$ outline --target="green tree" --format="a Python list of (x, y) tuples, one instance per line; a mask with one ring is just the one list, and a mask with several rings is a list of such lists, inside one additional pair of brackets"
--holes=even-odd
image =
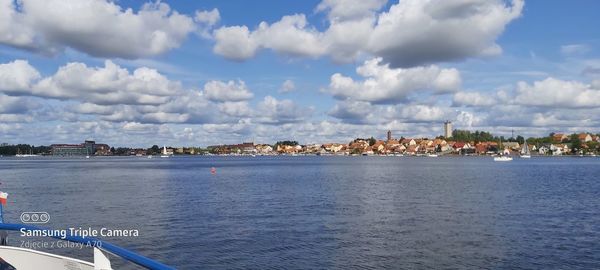
[(572, 134), (570, 137), (571, 149), (572, 153), (580, 152), (582, 144), (580, 140), (579, 139), (577, 134)]
[(278, 145), (284, 145), (295, 146), (300, 144), (296, 141), (292, 141), (286, 140), (284, 141), (279, 141), (275, 144), (275, 148)]
[(520, 144), (524, 144), (525, 142), (525, 141), (524, 137), (523, 137), (519, 135), (516, 137), (516, 141)]
[(376, 143), (376, 139), (374, 137), (370, 137), (369, 140), (369, 145), (372, 146)]
[(160, 149), (158, 145), (154, 145), (149, 149), (148, 150), (148, 154), (156, 154), (160, 153)]

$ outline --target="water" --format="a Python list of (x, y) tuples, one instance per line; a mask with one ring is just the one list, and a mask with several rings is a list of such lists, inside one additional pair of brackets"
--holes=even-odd
[[(504, 163), (494, 162), (490, 158), (466, 157), (415, 158), (399, 157), (178, 157), (168, 159), (112, 158), (73, 159), (34, 158), (30, 159), (4, 158), (0, 160), (1, 189), (10, 193), (8, 205), (5, 210), (5, 221), (17, 221), (22, 211), (48, 211), (52, 217), (48, 226), (53, 228), (76, 227), (139, 229), (139, 237), (107, 238), (112, 242), (181, 269), (446, 269), (600, 269), (600, 158), (535, 158)], [(91, 250), (53, 249), (56, 253), (75, 255), (91, 261)], [(137, 269), (114, 258), (116, 265), (124, 269)], [(19, 244), (20, 236), (11, 234), (11, 244)], [(210, 167), (216, 167), (216, 174), (211, 174)]]

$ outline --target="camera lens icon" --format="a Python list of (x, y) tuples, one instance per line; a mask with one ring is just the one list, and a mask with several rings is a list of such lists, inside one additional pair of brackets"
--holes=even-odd
[(22, 223), (33, 224), (43, 224), (48, 223), (50, 219), (50, 215), (46, 212), (23, 212), (20, 217), (20, 219)]

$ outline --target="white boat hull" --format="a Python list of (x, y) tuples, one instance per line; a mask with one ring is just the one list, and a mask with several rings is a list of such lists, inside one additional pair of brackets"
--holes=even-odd
[(3, 260), (19, 270), (24, 269), (68, 270), (74, 269), (87, 270), (94, 270), (94, 264), (89, 262), (67, 257), (34, 250), (17, 247), (7, 246), (0, 246), (0, 256)]
[(500, 157), (494, 157), (494, 161), (504, 162), (507, 161), (511, 161), (514, 159), (511, 157), (502, 156)]

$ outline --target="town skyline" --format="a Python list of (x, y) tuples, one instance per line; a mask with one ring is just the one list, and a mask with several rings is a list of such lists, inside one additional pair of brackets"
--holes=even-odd
[(62, 1), (0, 1), (0, 17), (7, 19), (0, 24), (0, 142), (42, 145), (75, 142), (87, 139), (123, 146), (232, 144), (246, 141), (269, 142), (292, 139), (308, 143), (345, 141), (364, 136), (385, 138), (387, 130), (408, 137), (432, 137), (444, 134), (442, 123), (448, 120), (460, 130), (483, 130), (508, 138), (512, 132), (527, 137), (545, 136), (552, 132), (573, 133), (600, 133), (600, 56), (596, 10), (600, 9), (600, 3), (484, 0), (465, 1), (377, 0), (349, 1), (329, 0), (251, 2), (247, 1), (155, 2), (88, 0), (71, 6)]

